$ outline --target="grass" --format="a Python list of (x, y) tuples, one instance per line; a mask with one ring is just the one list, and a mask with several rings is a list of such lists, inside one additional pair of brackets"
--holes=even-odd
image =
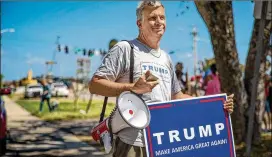
[[(103, 103), (103, 101), (99, 100), (93, 100), (89, 111), (87, 114), (84, 114), (80, 113), (80, 109), (86, 111), (87, 103), (88, 102), (79, 101), (78, 104), (78, 109), (74, 111), (74, 106), (73, 101), (69, 100), (63, 100), (59, 101), (59, 108), (54, 111), (50, 113), (46, 102), (44, 102), (43, 108), (43, 112), (39, 113), (39, 107), (40, 101), (36, 99), (37, 100), (32, 100), (20, 99), (15, 102), (17, 103), (24, 108), (33, 115), (47, 121), (64, 120), (79, 119), (83, 119), (98, 118), (100, 115), (102, 109)], [(108, 103), (107, 106), (106, 110), (105, 117), (108, 116), (113, 109), (115, 105), (114, 103)]]
[(9, 98), (15, 101), (19, 99), (21, 99), (25, 96), (22, 94), (16, 94), (12, 93), (6, 96), (10, 97)]
[[(272, 155), (272, 139), (271, 132), (269, 133), (263, 133), (262, 136), (262, 143), (258, 145), (252, 145), (251, 153), (250, 157), (271, 157)], [(235, 146), (236, 148), (237, 157), (244, 157), (244, 155), (246, 151), (246, 144), (244, 143), (239, 144), (241, 145), (237, 145)]]

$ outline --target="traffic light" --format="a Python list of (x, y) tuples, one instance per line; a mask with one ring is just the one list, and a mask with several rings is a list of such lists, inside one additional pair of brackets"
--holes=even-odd
[(57, 48), (58, 50), (58, 52), (61, 52), (61, 45), (59, 43)]
[(65, 53), (68, 54), (69, 52), (68, 46), (65, 46), (64, 49)]
[(88, 56), (91, 57), (94, 55), (94, 51), (90, 49), (88, 52)]
[(87, 55), (87, 51), (84, 47), (83, 52), (83, 56)]

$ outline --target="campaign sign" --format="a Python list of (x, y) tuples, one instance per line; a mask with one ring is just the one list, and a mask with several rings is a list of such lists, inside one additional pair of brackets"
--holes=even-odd
[(201, 157), (236, 157), (232, 129), (231, 120), (228, 112), (223, 107), (224, 102), (226, 99), (226, 94), (219, 94), (221, 95), (208, 96), (160, 103), (148, 104), (151, 115), (151, 121), (148, 127), (144, 129), (144, 133), (147, 153), (148, 157)]

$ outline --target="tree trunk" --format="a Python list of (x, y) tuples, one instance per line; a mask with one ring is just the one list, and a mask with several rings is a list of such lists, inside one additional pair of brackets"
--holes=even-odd
[(216, 65), (220, 76), (222, 92), (228, 94), (234, 93), (234, 111), (231, 116), (232, 116), (233, 133), (234, 133), (236, 145), (242, 142), (244, 138), (245, 132), (245, 118), (244, 113), (246, 106), (247, 108), (246, 94), (242, 80), (242, 72), (239, 66), (239, 62), (238, 55), (236, 47), (235, 39), (233, 18), (232, 5), (232, 1), (219, 2), (221, 1), (195, 1), (196, 6), (206, 25), (209, 31), (213, 47), (215, 57), (216, 61)]
[(91, 92), (90, 97), (87, 105), (86, 112), (87, 113), (88, 113), (92, 103), (93, 98), (93, 94)]
[(78, 104), (79, 96), (80, 95), (76, 94), (74, 100), (74, 111), (77, 111), (78, 109)]
[[(268, 51), (269, 45), (269, 40), (271, 32), (271, 24), (272, 24), (271, 20), (266, 20), (263, 41), (264, 39), (264, 52), (262, 57), (261, 55), (261, 62), (259, 74), (259, 80), (258, 80), (256, 104), (255, 113), (254, 123), (253, 134), (253, 144), (259, 144), (261, 141), (261, 125), (265, 108), (265, 94), (264, 81), (266, 61), (266, 56)], [(245, 87), (248, 97), (247, 101), (250, 106), (252, 91), (252, 83), (254, 76), (253, 72), (255, 67), (253, 66), (255, 66), (254, 62), (255, 62), (257, 52), (257, 48), (258, 32), (260, 24), (260, 20), (256, 19), (255, 18), (254, 25), (254, 26), (250, 43), (250, 46), (247, 57), (245, 69), (245, 76), (244, 81)]]

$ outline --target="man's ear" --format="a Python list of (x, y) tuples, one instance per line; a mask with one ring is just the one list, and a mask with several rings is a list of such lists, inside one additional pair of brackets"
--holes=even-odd
[(137, 20), (137, 25), (140, 30), (142, 27), (142, 21), (141, 20)]

